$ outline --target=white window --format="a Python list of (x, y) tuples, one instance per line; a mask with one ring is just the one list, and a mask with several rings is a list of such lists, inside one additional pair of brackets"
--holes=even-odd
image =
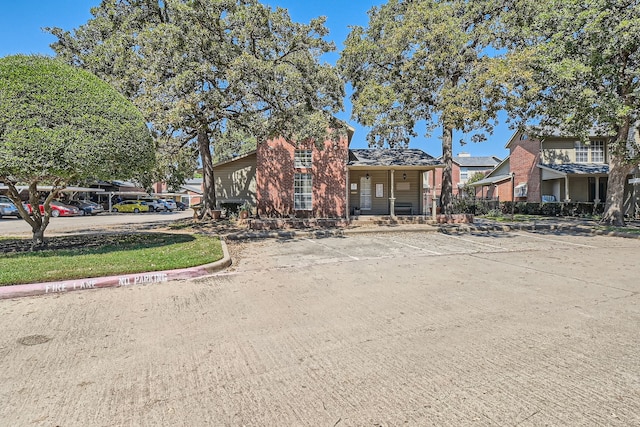
[(294, 179), (294, 210), (312, 210), (312, 174), (306, 174), (296, 173)]
[(576, 141), (575, 146), (576, 163), (588, 163), (589, 161), (588, 157), (589, 153), (589, 147), (587, 146), (583, 143), (579, 141)]
[(295, 150), (294, 160), (295, 164), (295, 168), (312, 168), (312, 150)]
[(600, 140), (589, 141), (591, 142), (588, 145), (581, 142), (575, 142), (576, 163), (604, 163), (604, 141)]
[(364, 177), (361, 177), (360, 182), (360, 210), (371, 210), (372, 206), (372, 192), (371, 179), (368, 175)]
[(591, 153), (591, 163), (604, 163), (604, 141), (600, 140), (591, 141), (590, 149)]
[(466, 168), (460, 168), (460, 181), (462, 182), (466, 182), (468, 179), (468, 169)]

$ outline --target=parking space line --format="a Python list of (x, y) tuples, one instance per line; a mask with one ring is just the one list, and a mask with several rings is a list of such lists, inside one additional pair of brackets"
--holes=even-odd
[(310, 243), (317, 244), (331, 251), (347, 257), (353, 260), (359, 260), (359, 258), (340, 251), (327, 245), (306, 238), (302, 240), (304, 240)]
[(475, 244), (477, 245), (484, 246), (496, 249), (504, 250), (505, 248), (498, 246), (488, 244), (474, 241), (474, 240), (462, 238), (460, 237), (447, 234), (441, 234), (450, 238), (459, 240)]
[(542, 240), (569, 245), (590, 248), (597, 248), (596, 246), (567, 242), (560, 240), (541, 237), (532, 235), (532, 233), (517, 233), (515, 232), (511, 234), (513, 234), (518, 235), (524, 237), (530, 237), (530, 238)]
[[(394, 240), (391, 240), (391, 242), (405, 246), (409, 247), (410, 248), (419, 250), (427, 252), (436, 255), (443, 255), (443, 254), (439, 252), (433, 251), (420, 247), (412, 245), (402, 242)], [(382, 240), (384, 239), (377, 238), (375, 239)]]

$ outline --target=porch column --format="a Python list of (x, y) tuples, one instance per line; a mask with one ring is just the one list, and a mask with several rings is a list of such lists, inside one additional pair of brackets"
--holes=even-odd
[(391, 179), (390, 198), (389, 197), (390, 203), (390, 215), (392, 219), (396, 219), (395, 212), (395, 199), (394, 186), (395, 188), (394, 181), (394, 176), (395, 170), (391, 168), (391, 176), (390, 174)]
[(565, 181), (565, 201), (568, 202), (570, 201), (569, 186), (569, 177), (567, 176), (566, 175), (564, 179)]
[(595, 179), (595, 195), (594, 202), (596, 205), (600, 202), (599, 185), (599, 176), (596, 176)]

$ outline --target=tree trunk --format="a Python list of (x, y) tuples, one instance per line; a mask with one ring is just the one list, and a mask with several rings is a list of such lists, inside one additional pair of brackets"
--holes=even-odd
[(45, 242), (44, 237), (44, 228), (39, 228), (37, 229), (33, 229), (32, 232), (32, 239), (31, 250), (33, 250), (38, 247), (44, 246)]
[(605, 209), (601, 223), (616, 226), (624, 226), (624, 190), (626, 185), (627, 177), (636, 165), (624, 159), (630, 151), (635, 151), (635, 147), (629, 147), (627, 142), (631, 128), (629, 117), (622, 126), (618, 128), (615, 140), (609, 144), (609, 171)]
[(441, 206), (441, 212), (445, 214), (451, 214), (453, 210), (452, 169), (452, 150), (453, 128), (443, 127), (442, 148), (442, 157), (445, 165), (442, 176), (442, 185), (440, 198)]
[(612, 155), (609, 162), (610, 170), (607, 185), (607, 191), (605, 209), (601, 223), (616, 226), (625, 226), (624, 213), (624, 191), (628, 175), (632, 170), (634, 166), (623, 163), (619, 157)]
[(201, 158), (203, 169), (203, 208), (200, 215), (200, 219), (208, 216), (212, 218), (214, 217), (211, 211), (216, 208), (216, 203), (215, 186), (213, 164), (211, 149), (207, 129), (200, 129), (197, 135), (198, 146)]

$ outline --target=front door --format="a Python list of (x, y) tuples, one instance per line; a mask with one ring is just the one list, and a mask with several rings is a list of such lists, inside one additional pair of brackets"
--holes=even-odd
[(372, 180), (368, 177), (361, 177), (360, 182), (360, 210), (371, 210), (372, 206), (371, 185)]

